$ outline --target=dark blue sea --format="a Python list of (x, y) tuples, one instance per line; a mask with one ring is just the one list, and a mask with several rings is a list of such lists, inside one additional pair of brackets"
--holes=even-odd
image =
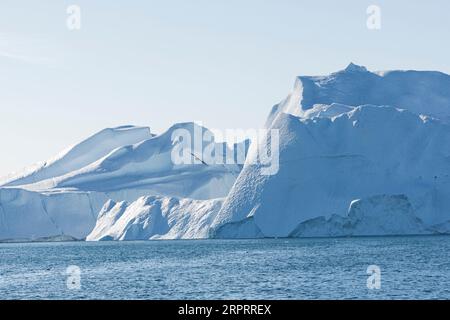
[[(421, 237), (390, 237), (323, 239), (212, 240), (180, 241), (115, 242), (11, 243), (0, 244), (0, 299), (450, 299), (450, 236)], [(369, 266), (377, 266), (368, 271)]]

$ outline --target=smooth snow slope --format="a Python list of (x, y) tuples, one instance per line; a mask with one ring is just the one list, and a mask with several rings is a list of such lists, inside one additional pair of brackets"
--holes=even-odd
[[(211, 235), (215, 237), (291, 237), (300, 224), (311, 219), (336, 215), (348, 217), (348, 209), (353, 201), (359, 199), (385, 200), (377, 195), (405, 197), (411, 206), (414, 218), (419, 218), (428, 231), (434, 225), (440, 225), (441, 231), (450, 219), (450, 128), (445, 121), (450, 112), (450, 76), (432, 72), (389, 72), (382, 75), (368, 72), (365, 68), (351, 65), (347, 69), (327, 77), (299, 77), (293, 94), (272, 110), (267, 123), (267, 128), (280, 130), (280, 170), (275, 176), (261, 176), (261, 166), (246, 164), (213, 224)], [(366, 207), (367, 212), (362, 215), (363, 219), (375, 216), (379, 221), (370, 234), (383, 234), (383, 225), (391, 222), (382, 215), (378, 215), (375, 206)], [(414, 231), (406, 224), (393, 230), (398, 234), (409, 234)], [(390, 104), (394, 106), (369, 105), (365, 103)], [(432, 114), (434, 119), (420, 114)], [(247, 158), (255, 156), (251, 152)]]
[[(173, 126), (161, 135), (151, 136), (144, 140), (140, 140), (136, 143), (129, 144), (124, 141), (116, 141), (116, 148), (111, 150), (105, 155), (91, 151), (97, 144), (91, 143), (90, 138), (79, 145), (83, 146), (90, 143), (89, 153), (85, 155), (79, 146), (72, 148), (80, 152), (70, 156), (78, 161), (82, 157), (87, 158), (90, 153), (100, 154), (100, 157), (89, 157), (89, 162), (80, 168), (68, 160), (61, 164), (56, 160), (57, 165), (66, 168), (75, 168), (75, 170), (59, 175), (50, 176), (46, 175), (46, 179), (33, 179), (39, 181), (29, 184), (22, 184), (23, 179), (13, 180), (4, 186), (20, 186), (28, 190), (39, 191), (54, 189), (76, 190), (102, 192), (107, 194), (114, 199), (134, 200), (140, 196), (153, 194), (166, 196), (187, 197), (198, 199), (208, 199), (226, 196), (242, 166), (235, 164), (215, 164), (211, 165), (202, 163), (175, 165), (170, 157), (175, 144), (172, 140), (172, 135), (175, 130), (184, 129), (191, 133), (192, 138), (195, 132), (203, 133), (208, 130), (193, 123), (181, 123)], [(193, 143), (193, 159), (202, 154), (206, 144), (199, 146)], [(31, 173), (30, 177), (37, 175), (42, 171), (38, 169), (36, 173)], [(101, 146), (106, 143), (102, 141), (95, 141)], [(220, 143), (221, 148), (227, 148), (226, 144)], [(230, 150), (229, 155), (234, 154)]]
[[(108, 199), (116, 201), (134, 201), (140, 197), (151, 195), (202, 200), (207, 200), (226, 196), (243, 166), (235, 164), (192, 164), (174, 165), (170, 155), (177, 142), (172, 141), (172, 133), (178, 129), (187, 130), (193, 137), (195, 132), (204, 133), (208, 130), (193, 123), (182, 123), (175, 125), (161, 135), (153, 135), (148, 128), (134, 127), (130, 126), (104, 130), (73, 147), (43, 165), (28, 169), (5, 182), (0, 188), (0, 239), (13, 238), (28, 238), (50, 236), (63, 234), (81, 238), (86, 237), (93, 229), (99, 211)], [(198, 157), (208, 145), (193, 145), (192, 157)], [(228, 148), (225, 143), (217, 143), (223, 149)], [(249, 144), (245, 141), (233, 148)], [(233, 152), (228, 149), (228, 155), (234, 156)]]
[(80, 143), (65, 150), (53, 158), (41, 164), (38, 164), (26, 169), (22, 172), (14, 174), (7, 178), (0, 179), (0, 185), (11, 186), (17, 186), (35, 183), (44, 180), (61, 176), (82, 168), (107, 155), (115, 149), (125, 145), (131, 145), (150, 138), (153, 136), (150, 132), (150, 128), (144, 127), (124, 126), (115, 128), (107, 128), (97, 133)]

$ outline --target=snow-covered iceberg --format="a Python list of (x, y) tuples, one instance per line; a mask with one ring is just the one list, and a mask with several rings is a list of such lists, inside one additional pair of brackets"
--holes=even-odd
[[(0, 239), (33, 238), (61, 235), (68, 235), (78, 238), (85, 238), (95, 226), (99, 211), (108, 200), (119, 201), (134, 201), (143, 196), (157, 196), (198, 200), (206, 200), (225, 197), (240, 172), (242, 165), (224, 161), (225, 164), (212, 164), (199, 162), (190, 164), (173, 164), (172, 153), (178, 142), (173, 140), (173, 132), (181, 129), (192, 134), (192, 140), (199, 131), (202, 135), (210, 130), (193, 123), (181, 123), (173, 126), (163, 134), (157, 135), (151, 133), (149, 128), (129, 126), (105, 129), (82, 142), (68, 149), (52, 159), (0, 180)], [(248, 142), (244, 141), (229, 148), (227, 143), (211, 141), (214, 145), (223, 150), (224, 157), (232, 155), (240, 148), (246, 150)], [(192, 158), (198, 158), (209, 144), (192, 144)]]
[[(266, 128), (279, 130), (279, 172), (274, 175), (261, 175), (261, 166), (247, 163), (225, 201), (212, 226), (211, 236), (223, 238), (234, 237), (281, 237), (311, 235), (305, 226), (312, 227), (319, 223), (320, 229), (317, 234), (323, 236), (343, 233), (341, 224), (355, 227), (347, 234), (406, 234), (436, 230), (433, 226), (440, 225), (440, 232), (448, 232), (446, 221), (450, 221), (450, 127), (448, 123), (450, 112), (450, 76), (438, 72), (400, 71), (373, 73), (352, 64), (346, 69), (325, 77), (298, 77), (293, 92), (282, 102), (273, 108), (266, 123)], [(389, 229), (390, 214), (374, 214), (369, 207), (362, 207), (366, 212), (361, 215), (366, 229), (362, 232), (359, 228), (362, 224), (352, 224), (353, 214), (348, 216), (348, 209), (356, 199), (372, 199), (378, 195), (383, 195), (392, 200), (397, 195), (405, 195), (411, 208), (407, 216), (412, 215), (423, 223), (423, 227)], [(392, 209), (391, 214), (403, 219), (397, 210)], [(382, 201), (384, 209), (391, 202)], [(249, 152), (248, 158), (252, 158), (254, 149)]]

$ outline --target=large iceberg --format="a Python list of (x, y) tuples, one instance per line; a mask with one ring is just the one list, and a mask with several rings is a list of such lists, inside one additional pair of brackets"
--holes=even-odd
[[(0, 239), (31, 239), (59, 235), (68, 235), (80, 239), (85, 238), (95, 226), (99, 212), (107, 201), (127, 201), (132, 202), (144, 196), (171, 197), (185, 203), (182, 199), (187, 198), (198, 203), (226, 196), (242, 168), (240, 164), (224, 161), (220, 164), (195, 161), (185, 164), (175, 164), (172, 158), (172, 153), (179, 143), (173, 139), (174, 132), (181, 130), (190, 133), (193, 140), (198, 132), (202, 138), (206, 132), (213, 136), (209, 130), (194, 123), (181, 123), (173, 126), (163, 134), (157, 135), (151, 133), (149, 128), (129, 126), (106, 129), (68, 149), (52, 159), (0, 180)], [(229, 147), (225, 142), (215, 142), (213, 138), (209, 143), (223, 151), (223, 157), (234, 157), (238, 150), (247, 150), (248, 142), (244, 141)], [(209, 145), (192, 143), (191, 154), (193, 160), (199, 158)]]
[[(320, 236), (369, 234), (373, 235), (447, 232), (450, 218), (450, 127), (448, 123), (450, 112), (450, 76), (436, 72), (400, 71), (371, 73), (362, 67), (351, 64), (344, 70), (327, 76), (298, 78), (293, 91), (283, 102), (273, 108), (266, 123), (266, 128), (279, 130), (279, 171), (274, 175), (263, 175), (261, 166), (247, 163), (225, 201), (212, 226), (211, 236), (223, 238), (234, 237), (250, 238), (258, 237)], [(359, 215), (364, 220), (371, 220), (372, 224), (362, 222), (358, 224), (350, 223), (356, 218), (348, 208), (359, 198), (374, 205), (361, 207), (367, 211)], [(386, 208), (398, 194), (404, 197), (403, 204), (411, 207), (400, 215), (397, 210), (386, 211), (372, 209), (377, 207)], [(416, 224), (405, 224), (403, 228), (389, 228), (394, 216), (398, 216), (398, 221), (421, 221)], [(342, 231), (343, 225), (355, 229)], [(317, 232), (307, 231), (308, 227), (315, 227)], [(360, 228), (361, 223), (365, 225), (364, 233)]]

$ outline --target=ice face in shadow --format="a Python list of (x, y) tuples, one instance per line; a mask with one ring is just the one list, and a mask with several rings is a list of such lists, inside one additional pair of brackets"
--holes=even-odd
[(380, 195), (360, 200), (356, 200), (351, 203), (347, 216), (332, 215), (330, 218), (320, 217), (302, 222), (288, 237), (318, 237), (341, 236), (366, 236), (389, 235), (416, 235), (433, 233), (424, 224), (415, 214), (412, 206), (407, 197), (403, 195)]
[(98, 213), (107, 197), (101, 193), (77, 191), (67, 192), (52, 191), (42, 192), (35, 192), (17, 188), (0, 188), (0, 240), (9, 239), (26, 239), (31, 240), (44, 237), (50, 237), (60, 235), (65, 235), (74, 237), (78, 239), (83, 239), (94, 226)]

